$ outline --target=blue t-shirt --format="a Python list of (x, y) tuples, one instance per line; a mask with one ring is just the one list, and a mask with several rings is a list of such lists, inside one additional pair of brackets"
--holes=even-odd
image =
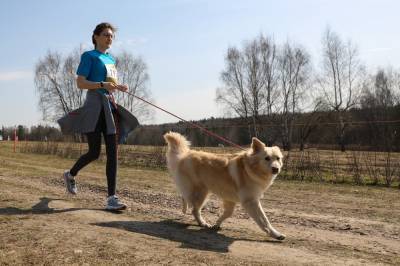
[[(116, 77), (115, 60), (110, 54), (106, 53), (102, 53), (97, 50), (90, 50), (92, 51), (87, 51), (82, 54), (80, 63), (77, 70), (76, 74), (82, 76), (86, 77), (86, 79), (90, 81), (95, 82), (107, 81), (107, 77), (112, 76)], [(104, 94), (108, 94), (108, 91), (105, 89), (98, 89), (98, 91)]]

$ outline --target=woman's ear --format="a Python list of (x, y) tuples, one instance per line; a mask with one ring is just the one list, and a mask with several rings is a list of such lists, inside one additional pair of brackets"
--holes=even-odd
[(98, 41), (99, 35), (93, 34), (93, 38), (95, 41), (97, 45)]

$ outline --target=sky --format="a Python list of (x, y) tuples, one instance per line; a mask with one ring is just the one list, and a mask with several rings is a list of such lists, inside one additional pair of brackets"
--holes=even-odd
[[(273, 37), (278, 44), (291, 41), (301, 44), (310, 53), (313, 63), (317, 67), (321, 60), (321, 36), (328, 26), (344, 40), (349, 39), (358, 46), (360, 58), (370, 70), (389, 65), (400, 70), (400, 34), (399, 19), (400, 1), (394, 0), (259, 0), (156, 0), (136, 1), (70, 0), (66, 1), (44, 0), (0, 0), (0, 7), (3, 12), (0, 18), (0, 45), (2, 52), (0, 64), (0, 126), (32, 125), (45, 124), (38, 108), (38, 97), (33, 80), (35, 65), (49, 50), (67, 54), (82, 45), (86, 49), (91, 50), (91, 34), (97, 24), (106, 21), (117, 26), (118, 31), (110, 54), (124, 50), (142, 58), (147, 65), (150, 79), (148, 87), (156, 104), (185, 119), (192, 120), (224, 116), (223, 110), (215, 102), (215, 90), (222, 85), (219, 75), (225, 66), (224, 57), (229, 47), (241, 48), (244, 42), (255, 38), (261, 34)], [(170, 122), (178, 122), (176, 118), (156, 110), (154, 120), (147, 123), (156, 124)]]

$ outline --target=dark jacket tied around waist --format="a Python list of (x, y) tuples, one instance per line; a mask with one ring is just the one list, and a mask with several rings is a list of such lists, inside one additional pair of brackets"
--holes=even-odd
[(125, 143), (129, 133), (137, 127), (139, 123), (136, 117), (126, 109), (120, 105), (117, 104), (116, 114), (118, 118), (116, 122), (112, 113), (109, 99), (104, 95), (93, 90), (88, 90), (87, 93), (85, 102), (82, 107), (68, 113), (57, 121), (61, 128), (62, 134), (88, 133), (94, 131), (102, 108), (104, 111), (107, 128), (107, 134), (118, 134), (118, 143)]

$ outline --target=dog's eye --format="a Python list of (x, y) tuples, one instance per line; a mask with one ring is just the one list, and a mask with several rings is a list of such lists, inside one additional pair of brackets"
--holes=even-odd
[(268, 157), (265, 157), (266, 162), (267, 161), (270, 161), (270, 157), (266, 156)]
[(279, 157), (277, 157), (278, 162), (280, 160), (282, 159)]

